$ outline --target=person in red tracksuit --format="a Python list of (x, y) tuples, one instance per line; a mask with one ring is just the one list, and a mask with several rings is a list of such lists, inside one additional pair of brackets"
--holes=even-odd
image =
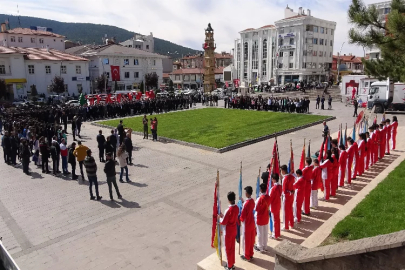
[(391, 134), (392, 130), (391, 132), (392, 126), (390, 124), (390, 119), (386, 119), (385, 123), (386, 133), (386, 155), (390, 155), (390, 146)]
[(358, 169), (359, 155), (358, 146), (357, 142), (352, 139), (351, 142), (354, 149), (354, 156), (352, 168), (352, 179), (356, 179)]
[(369, 166), (371, 166), (375, 164), (377, 162), (378, 158), (376, 160), (375, 150), (377, 146), (376, 140), (376, 136), (374, 132), (374, 127), (370, 125), (369, 130), (368, 150), (370, 158), (369, 161)]
[(331, 155), (331, 151), (329, 150), (327, 150), (327, 159), (326, 159), (322, 162), (321, 162), (320, 166), (322, 170), (322, 177), (324, 188), (324, 200), (328, 201), (330, 196), (331, 182), (331, 178), (333, 177), (332, 173), (333, 167), (333, 163), (334, 161)]
[(311, 183), (313, 179), (312, 173), (313, 171), (313, 166), (311, 166), (312, 160), (309, 156), (305, 160), (305, 166), (302, 171), (302, 175), (306, 183), (305, 186), (304, 199), (303, 210), (303, 214), (306, 215), (310, 215), (310, 204), (312, 187)]
[(377, 123), (374, 128), (374, 132), (376, 136), (376, 146), (375, 150), (376, 158), (376, 162), (382, 157), (381, 154), (380, 149), (381, 151), (380, 145), (381, 147), (381, 133), (379, 129), (379, 125)]
[(243, 251), (243, 255), (241, 255), (242, 260), (249, 261), (252, 259), (254, 254), (253, 249), (254, 246), (256, 233), (254, 216), (253, 212), (255, 207), (255, 201), (251, 197), (253, 190), (251, 186), (247, 186), (244, 190), (246, 191), (245, 194), (247, 198), (243, 205), (242, 211), (240, 216), (241, 226), (241, 233), (243, 241), (242, 243)]
[(366, 155), (365, 162), (365, 171), (367, 171), (371, 165), (370, 166), (371, 160), (371, 153), (372, 141), (370, 139), (370, 133), (368, 131), (365, 133), (366, 137), (366, 144), (365, 151)]
[(268, 235), (269, 229), (269, 215), (270, 197), (266, 194), (267, 188), (266, 184), (262, 183), (260, 186), (260, 197), (256, 199), (255, 208), (256, 213), (257, 235), (258, 241), (254, 248), (257, 251), (262, 252), (267, 250)]
[(392, 148), (390, 149), (395, 150), (396, 148), (396, 140), (398, 124), (398, 121), (396, 116), (393, 116), (391, 127), (391, 132)]
[(347, 172), (346, 178), (349, 185), (351, 185), (352, 175), (353, 168), (353, 164), (355, 157), (355, 148), (353, 145), (353, 141), (351, 137), (349, 137), (347, 138), (348, 142), (348, 146), (347, 151), (348, 155), (347, 170), (348, 174)]
[(314, 165), (312, 173), (311, 195), (311, 208), (316, 209), (317, 209), (318, 205), (318, 189), (324, 190), (323, 189), (323, 187), (321, 175), (322, 172), (320, 166), (319, 168), (319, 163), (318, 159), (313, 159)]
[(348, 154), (346, 150), (345, 151), (345, 147), (342, 143), (339, 147), (340, 151), (339, 158), (339, 167), (338, 180), (339, 178), (338, 185), (339, 187), (343, 187), (345, 178), (348, 172), (347, 171), (347, 164)]
[(339, 163), (339, 150), (336, 148), (332, 148), (332, 157), (334, 161), (332, 167), (331, 187), (330, 195), (333, 197), (337, 196), (336, 195), (336, 192), (338, 188), (338, 181)]
[(384, 158), (385, 154), (386, 140), (386, 133), (387, 129), (385, 127), (385, 122), (383, 122), (379, 125), (380, 137), (380, 158)]
[(296, 181), (293, 186), (296, 192), (295, 194), (294, 217), (294, 222), (299, 223), (301, 222), (301, 214), (303, 202), (304, 201), (306, 181), (305, 180), (302, 176), (302, 171), (299, 169), (295, 171), (297, 176)]
[(234, 269), (235, 257), (235, 241), (237, 234), (237, 229), (239, 210), (238, 206), (235, 203), (236, 196), (234, 192), (228, 192), (227, 196), (230, 206), (225, 211), (223, 215), (222, 212), (219, 216), (220, 220), (220, 224), (223, 226), (225, 250), (226, 260), (227, 258), (227, 264), (225, 267), (226, 270), (230, 270)]
[(284, 226), (283, 230), (289, 230), (290, 227), (293, 228), (294, 224), (293, 210), (294, 198), (294, 187), (295, 177), (292, 175), (287, 173), (287, 165), (282, 165), (280, 168), (283, 178), (282, 182), (283, 188), (283, 210)]
[(282, 188), (280, 183), (279, 185), (279, 176), (277, 173), (273, 173), (275, 174), (272, 174), (272, 181), (273, 185), (270, 191), (270, 209), (274, 226), (274, 233), (272, 234), (272, 238), (277, 239), (280, 237), (280, 216), (281, 204)]
[(359, 133), (360, 140), (358, 146), (358, 156), (357, 171), (357, 175), (360, 176), (364, 173), (365, 169), (366, 159), (367, 159), (366, 154), (367, 156), (366, 149), (366, 135), (365, 133), (361, 133), (360, 135)]

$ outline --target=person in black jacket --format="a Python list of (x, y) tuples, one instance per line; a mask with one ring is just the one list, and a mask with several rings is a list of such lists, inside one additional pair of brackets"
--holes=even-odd
[(69, 148), (68, 153), (68, 163), (70, 163), (72, 168), (72, 180), (77, 180), (78, 178), (79, 177), (75, 174), (76, 162), (76, 158), (73, 153), (76, 147), (76, 143), (74, 141)]
[[(60, 145), (57, 140), (57, 136), (53, 136), (52, 145), (52, 147), (54, 147), (56, 154), (55, 159), (55, 163), (53, 163), (53, 167), (54, 173), (55, 174), (61, 173), (61, 171), (59, 171), (60, 157)], [(52, 159), (54, 162), (54, 157), (52, 154)]]
[(65, 111), (63, 111), (62, 116), (62, 121), (64, 125), (64, 129), (66, 134), (67, 134), (67, 125), (68, 119), (67, 115)]
[(268, 183), (269, 176), (269, 172), (270, 164), (267, 165), (267, 169), (266, 171), (262, 173), (261, 179), (263, 180), (263, 183), (267, 185)]
[(128, 153), (127, 164), (132, 165), (132, 155), (133, 147), (131, 138), (131, 134), (128, 133), (125, 139), (124, 140), (125, 149), (127, 152)]
[(21, 155), (22, 159), (23, 171), (25, 174), (30, 175), (29, 170), (29, 164), (30, 160), (31, 152), (30, 150), (27, 142), (26, 139), (23, 139), (21, 145)]
[(10, 137), (11, 153), (11, 163), (12, 165), (16, 165), (16, 159), (18, 152), (19, 145), (18, 143), (18, 139), (16, 135)]
[(11, 162), (11, 144), (9, 134), (6, 130), (2, 140), (2, 144), (4, 155), (4, 159), (6, 164), (10, 164)]
[(120, 194), (116, 180), (116, 173), (115, 166), (115, 162), (112, 158), (112, 154), (113, 153), (109, 152), (106, 154), (106, 158), (107, 160), (105, 164), (104, 171), (106, 174), (107, 182), (109, 190), (110, 197), (111, 201), (113, 201), (112, 186), (113, 184), (116, 191), (118, 198), (122, 198), (121, 194)]
[[(48, 166), (48, 161), (50, 153), (49, 146), (46, 144), (45, 139), (46, 138), (42, 137), (40, 139), (40, 149), (42, 164), (42, 173), (50, 173)], [(45, 170), (46, 167), (46, 172)]]
[[(124, 121), (120, 120), (120, 124), (117, 126), (117, 130), (120, 137), (119, 139), (120, 145), (121, 145), (125, 137), (125, 133), (124, 129), (123, 122)], [(115, 160), (115, 156), (114, 154), (114, 158)]]
[(113, 148), (113, 152), (114, 160), (116, 159), (116, 154), (117, 140), (117, 136), (116, 138), (114, 130), (111, 130), (110, 142)]
[(75, 134), (76, 136), (76, 117), (73, 117), (71, 124), (72, 133), (73, 137), (73, 141), (76, 141)]
[(102, 134), (102, 130), (99, 130), (99, 134), (97, 136), (97, 140), (99, 152), (99, 158), (100, 162), (105, 162), (104, 155), (104, 145), (106, 141), (105, 137)]
[(110, 136), (108, 136), (106, 142), (104, 143), (104, 147), (105, 153), (112, 153), (114, 152), (114, 148), (111, 142), (111, 137), (115, 136), (114, 137), (116, 136), (112, 135)]

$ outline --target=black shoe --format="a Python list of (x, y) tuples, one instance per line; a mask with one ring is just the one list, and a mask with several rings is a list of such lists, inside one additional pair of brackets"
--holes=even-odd
[(89, 198), (91, 199), (89, 200), (95, 200), (97, 198), (93, 196)]
[(111, 196), (110, 199), (111, 201), (115, 201), (114, 200)]
[(97, 199), (97, 201), (100, 201), (102, 198), (102, 196), (98, 196)]
[(259, 252), (262, 251), (256, 246), (258, 245), (254, 245), (254, 249)]
[(121, 179), (120, 178), (119, 182), (123, 183), (125, 182)]
[(62, 171), (57, 171), (58, 174), (62, 173), (60, 172)]
[(47, 175), (48, 174), (52, 173), (50, 171), (46, 171)]
[(122, 195), (119, 195), (118, 198), (121, 199), (122, 199)]
[(72, 180), (78, 180), (78, 176), (77, 175), (73, 175), (75, 176), (72, 176)]
[(129, 182), (133, 182), (129, 179), (127, 179), (126, 182), (131, 183)]
[(242, 255), (240, 256), (242, 260), (247, 261), (248, 261), (244, 255)]

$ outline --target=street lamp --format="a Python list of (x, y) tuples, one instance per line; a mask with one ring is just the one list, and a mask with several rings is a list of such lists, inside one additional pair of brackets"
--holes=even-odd
[(339, 66), (340, 62), (340, 57), (343, 46), (345, 43), (346, 42), (343, 42), (340, 49), (338, 57), (337, 68), (338, 72), (337, 73), (337, 80), (339, 83), (339, 78), (340, 70)]

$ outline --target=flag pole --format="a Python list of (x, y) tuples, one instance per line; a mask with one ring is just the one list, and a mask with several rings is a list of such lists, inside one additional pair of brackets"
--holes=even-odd
[[(221, 232), (220, 229), (220, 222), (218, 218), (217, 220), (217, 227), (219, 243), (220, 243)], [(219, 196), (219, 187), (220, 189), (219, 180), (219, 171), (217, 168), (217, 193)], [(221, 246), (218, 245), (219, 250), (220, 262), (221, 267), (223, 263), (222, 260), (222, 255)]]
[[(239, 243), (238, 247), (239, 245), (238, 253), (240, 256), (240, 246), (242, 237), (241, 234), (241, 226), (239, 226), (239, 241), (238, 245)], [(240, 177), (242, 177), (242, 162), (241, 160), (240, 167)]]

